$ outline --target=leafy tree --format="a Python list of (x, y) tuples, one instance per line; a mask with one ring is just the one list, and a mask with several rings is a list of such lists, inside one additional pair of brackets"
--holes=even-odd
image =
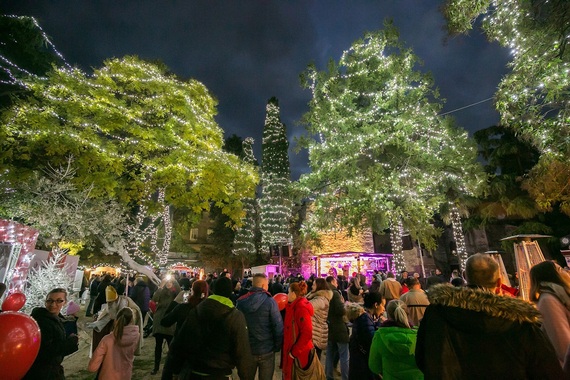
[(450, 33), (465, 33), (471, 30), (477, 19), (482, 16), (482, 27), (490, 40), (496, 41), (511, 50), (512, 58), (510, 64), (511, 72), (502, 79), (496, 95), (496, 105), (501, 115), (502, 122), (529, 141), (543, 153), (548, 154), (543, 159), (552, 162), (551, 154), (557, 160), (564, 162), (570, 157), (570, 104), (568, 100), (568, 91), (570, 87), (570, 52), (567, 48), (570, 29), (570, 3), (566, 0), (541, 0), (537, 1), (507, 0), (498, 2), (489, 0), (448, 0), (444, 9), (444, 14), (447, 19)]
[(425, 235), (433, 231), (429, 224), (431, 218), (440, 205), (447, 201), (446, 192), (451, 187), (458, 192), (471, 193), (482, 181), (475, 158), (476, 151), (468, 142), (466, 133), (456, 128), (451, 120), (436, 116), (442, 106), (429, 76), (416, 70), (418, 58), (399, 41), (398, 32), (389, 21), (382, 31), (367, 34), (364, 39), (355, 42), (349, 50), (344, 52), (338, 64), (331, 61), (327, 71), (319, 72), (312, 66), (304, 75), (305, 84), (313, 93), (309, 111), (304, 118), (309, 134), (318, 138), (306, 138), (302, 144), (309, 149), (309, 158), (312, 172), (301, 177), (300, 184), (307, 194), (315, 194), (315, 216), (308, 219), (317, 222), (316, 229), (331, 229), (339, 226), (349, 231), (371, 227), (377, 233), (390, 226), (396, 267), (400, 270), (404, 268), (401, 237), (402, 230), (408, 230), (426, 242), (434, 238)]
[[(3, 115), (4, 121), (0, 128), (0, 170), (6, 189), (19, 189), (25, 183), (50, 167), (56, 168), (64, 165), (71, 156), (74, 161), (74, 173), (71, 183), (78, 192), (88, 191), (87, 200), (106, 202), (113, 201), (124, 210), (116, 213), (119, 219), (113, 235), (95, 233), (108, 251), (117, 253), (132, 266), (137, 264), (129, 254), (134, 236), (126, 229), (131, 217), (131, 211), (145, 207), (145, 219), (159, 212), (170, 215), (167, 207), (171, 205), (195, 214), (209, 209), (212, 201), (234, 223), (239, 223), (242, 215), (242, 199), (253, 193), (258, 178), (254, 168), (240, 161), (238, 157), (222, 150), (222, 130), (214, 123), (215, 102), (203, 85), (193, 80), (184, 83), (168, 73), (164, 67), (144, 62), (134, 57), (106, 61), (104, 67), (88, 75), (77, 69), (56, 68), (44, 78), (32, 76), (25, 78), (25, 84), (32, 93), (29, 97), (15, 101), (11, 109)], [(141, 223), (141, 229), (148, 225), (148, 220)], [(54, 227), (63, 225), (54, 221)], [(161, 223), (168, 223), (163, 216)]]
[[(257, 253), (255, 242), (255, 238), (257, 226), (257, 214), (255, 198), (251, 197), (243, 201), (245, 214), (242, 225), (236, 232), (234, 237), (232, 253), (242, 260), (242, 269), (248, 264), (254, 260)], [(254, 142), (252, 138), (246, 138), (243, 143), (244, 161), (253, 165), (256, 162), (253, 151), (253, 144)]]
[(263, 132), (262, 151), (261, 183), (262, 189), (259, 201), (260, 215), (260, 227), (262, 238), (263, 251), (267, 251), (274, 246), (282, 246), (290, 244), (292, 239), (289, 228), (289, 223), (292, 212), (292, 202), (290, 196), (290, 167), (288, 153), (288, 143), (285, 126), (280, 119), (280, 111), (277, 99), (273, 97), (267, 102), (265, 124)]

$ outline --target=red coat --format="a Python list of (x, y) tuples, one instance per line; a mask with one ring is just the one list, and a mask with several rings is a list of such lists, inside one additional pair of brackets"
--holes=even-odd
[[(305, 367), (308, 363), (308, 358), (310, 350), (314, 347), (312, 341), (312, 323), (311, 318), (314, 313), (312, 304), (304, 297), (299, 297), (294, 301), (287, 305), (284, 322), (284, 331), (283, 346), (281, 354), (281, 366), (284, 380), (290, 380), (293, 364), (293, 360), (289, 355), (290, 352), (294, 357), (299, 359), (301, 366)], [(293, 326), (295, 329), (296, 341), (293, 340)]]

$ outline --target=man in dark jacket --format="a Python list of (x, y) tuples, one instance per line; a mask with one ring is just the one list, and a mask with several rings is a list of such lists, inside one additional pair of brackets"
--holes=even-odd
[(343, 298), (339, 292), (337, 279), (332, 276), (328, 276), (326, 280), (330, 288), (333, 292), (333, 297), (330, 302), (327, 320), (328, 320), (328, 338), (326, 355), (325, 370), (327, 380), (333, 380), (335, 364), (334, 359), (338, 356), (340, 360), (341, 372), (341, 376), (342, 380), (348, 380), (349, 362), (349, 333), (348, 328), (344, 318), (346, 312), (344, 306)]
[(496, 294), (501, 285), (498, 265), (490, 255), (476, 254), (467, 259), (465, 272), (468, 287), (453, 287), (446, 284), (434, 285), (430, 290), (428, 295), (430, 303), (419, 326), (416, 349), (416, 361), (426, 380), (435, 379), (563, 379), (564, 375), (552, 346), (540, 329), (540, 314), (535, 307), (523, 300)]
[(221, 379), (231, 376), (233, 368), (237, 367), (238, 374), (241, 379), (251, 379), (251, 353), (246, 322), (243, 313), (236, 309), (230, 299), (232, 292), (232, 281), (226, 277), (222, 277), (216, 281), (216, 294), (209, 297), (191, 310), (184, 324), (172, 342), (170, 348), (174, 357), (185, 362), (180, 378), (185, 379)]
[(260, 273), (253, 275), (252, 286), (248, 292), (237, 300), (236, 308), (244, 314), (247, 323), (249, 336), (249, 340), (253, 356), (251, 378), (253, 380), (258, 368), (259, 368), (259, 380), (269, 380), (273, 379), (274, 368), (275, 364), (275, 357), (274, 353), (279, 351), (281, 347), (283, 338), (283, 321), (276, 302), (268, 291), (268, 280), (265, 274)]
[(129, 296), (137, 305), (141, 311), (142, 315), (142, 319), (144, 322), (145, 317), (149, 310), (149, 304), (151, 297), (150, 293), (150, 289), (142, 277), (137, 278), (136, 283), (130, 290)]
[(100, 283), (99, 279), (99, 275), (93, 275), (93, 277), (90, 283), (89, 288), (89, 292), (90, 300), (88, 305), (86, 309), (86, 317), (92, 316), (94, 304), (98, 294), (98, 287)]

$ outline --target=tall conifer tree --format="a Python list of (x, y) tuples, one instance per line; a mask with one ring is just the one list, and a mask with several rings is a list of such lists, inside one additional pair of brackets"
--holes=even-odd
[(280, 119), (280, 111), (277, 98), (273, 97), (268, 102), (266, 108), (266, 116), (263, 134), (262, 149), (262, 171), (261, 175), (262, 187), (262, 193), (259, 201), (260, 209), (260, 225), (263, 251), (273, 246), (283, 246), (291, 243), (291, 235), (289, 229), (289, 220), (291, 216), (292, 204), (289, 193), (290, 181), (290, 167), (288, 155), (288, 143), (285, 126)]

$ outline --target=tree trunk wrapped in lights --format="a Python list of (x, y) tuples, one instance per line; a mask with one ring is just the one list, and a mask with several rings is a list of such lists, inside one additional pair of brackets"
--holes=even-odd
[(451, 203), (450, 206), (451, 207), (450, 214), (453, 235), (456, 246), (456, 251), (460, 266), (461, 272), (462, 274), (465, 269), (466, 259), (468, 258), (463, 230), (459, 208), (453, 203)]

